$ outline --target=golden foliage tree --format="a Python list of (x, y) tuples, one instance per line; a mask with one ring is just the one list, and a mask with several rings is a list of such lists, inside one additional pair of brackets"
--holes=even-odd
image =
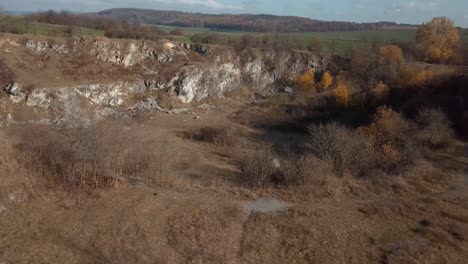
[(392, 65), (398, 66), (404, 63), (405, 59), (404, 61), (403, 53), (400, 47), (399, 47), (395, 45), (387, 45), (379, 48), (379, 63), (385, 65)]
[(423, 86), (427, 84), (433, 79), (434, 75), (434, 73), (430, 70), (422, 70), (418, 72), (417, 73), (412, 80), (412, 84), (415, 86)]
[(336, 100), (337, 103), (341, 105), (348, 105), (351, 99), (351, 93), (347, 85), (340, 83), (342, 84), (338, 84), (334, 92)]
[(434, 78), (434, 73), (430, 68), (420, 69), (410, 66), (405, 66), (401, 68), (400, 77), (400, 84), (403, 85), (408, 85), (412, 87), (419, 88), (421, 88), (429, 84)]
[(329, 72), (325, 72), (322, 76), (321, 80), (319, 84), (319, 85), (322, 90), (325, 90), (330, 87), (333, 82), (333, 78)]
[(371, 89), (371, 94), (374, 98), (379, 100), (387, 98), (390, 92), (390, 88), (385, 83), (381, 82), (379, 82), (376, 86)]
[(425, 60), (432, 62), (441, 62), (446, 61), (453, 57), (458, 46), (460, 39), (459, 33), (451, 20), (445, 17), (437, 17), (432, 19), (432, 21), (419, 27), (417, 31), (416, 40), (420, 47)]
[(315, 91), (315, 84), (316, 86), (315, 79), (315, 72), (310, 69), (306, 71), (301, 75), (297, 78), (296, 82), (298, 86), (302, 89), (306, 91)]

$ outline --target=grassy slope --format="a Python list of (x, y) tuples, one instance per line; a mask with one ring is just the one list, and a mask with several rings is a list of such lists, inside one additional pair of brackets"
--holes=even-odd
[[(18, 16), (0, 15), (0, 27), (5, 28), (13, 28), (22, 33), (27, 34), (50, 35), (64, 35), (66, 28), (65, 26), (49, 24), (45, 23), (33, 22), (27, 23), (24, 19), (24, 17)], [(103, 36), (105, 31), (86, 28), (82, 28), (82, 33), (85, 35), (94, 35)]]

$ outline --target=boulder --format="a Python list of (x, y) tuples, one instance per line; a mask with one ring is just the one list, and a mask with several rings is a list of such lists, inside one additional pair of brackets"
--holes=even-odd
[(285, 89), (284, 87), (284, 92), (290, 94), (292, 94), (294, 90), (292, 90), (294, 89), (290, 87), (286, 87)]
[(21, 88), (23, 87), (21, 85), (15, 82), (8, 84), (5, 88), (5, 90), (9, 96), (9, 97), (14, 103), (18, 103), (22, 101), (26, 98), (26, 95), (22, 92)]

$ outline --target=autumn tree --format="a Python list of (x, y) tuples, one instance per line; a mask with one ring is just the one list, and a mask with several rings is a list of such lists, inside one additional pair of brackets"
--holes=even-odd
[(341, 84), (338, 84), (334, 92), (336, 100), (336, 102), (340, 105), (344, 106), (348, 105), (351, 99), (351, 93), (348, 87), (344, 84), (340, 83)]
[(395, 45), (387, 45), (379, 48), (379, 62), (380, 64), (389, 65), (396, 65), (398, 66), (404, 63), (405, 59), (404, 61), (403, 53), (400, 47), (399, 47)]
[(458, 31), (451, 20), (445, 17), (436, 17), (430, 22), (419, 27), (417, 31), (416, 40), (421, 50), (422, 55), (426, 61), (433, 62), (444, 62), (454, 57), (457, 48), (460, 40), (459, 32)]
[(325, 90), (330, 87), (333, 82), (333, 78), (329, 72), (325, 72), (322, 76), (321, 80), (319, 84), (320, 89)]
[(296, 81), (297, 85), (302, 89), (306, 91), (315, 91), (315, 84), (316, 86), (315, 79), (315, 72), (310, 69), (309, 69), (299, 76)]
[(378, 62), (377, 77), (378, 79), (393, 82), (398, 78), (400, 72), (401, 66), (405, 61), (401, 48), (395, 45), (386, 45), (380, 47), (377, 52), (377, 64)]

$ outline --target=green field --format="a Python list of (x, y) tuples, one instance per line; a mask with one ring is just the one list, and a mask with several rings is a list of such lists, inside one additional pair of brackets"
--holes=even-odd
[[(368, 42), (374, 42), (383, 44), (390, 43), (408, 42), (415, 39), (416, 35), (416, 28), (382, 28), (377, 30), (359, 31), (335, 32), (315, 32), (293, 33), (282, 33), (278, 35), (281, 38), (293, 41), (298, 41), (305, 44), (310, 43), (312, 39), (316, 38), (320, 39), (325, 48), (330, 47), (333, 42), (336, 44), (337, 53), (342, 54), (360, 44)], [(258, 36), (262, 36), (269, 33), (262, 33), (222, 31), (204, 28), (185, 28), (169, 26), (159, 26), (160, 28), (168, 32), (179, 28), (185, 35), (184, 36), (176, 37), (178, 41), (185, 42), (191, 42), (190, 37), (194, 35), (194, 34), (206, 32), (223, 34), (224, 36), (235, 38), (245, 34), (250, 34)], [(461, 39), (466, 42), (468, 41), (468, 30), (461, 30), (460, 33)]]
[[(367, 42), (388, 43), (395, 43), (415, 40), (416, 29), (382, 29), (377, 30), (361, 31), (335, 32), (315, 32), (293, 33), (282, 33), (277, 36), (282, 39), (287, 39), (291, 41), (297, 41), (305, 44), (310, 43), (312, 39), (317, 38), (321, 40), (321, 42), (325, 48), (329, 47), (333, 42), (336, 43), (336, 50), (338, 54), (343, 54), (357, 45)], [(169, 32), (176, 29), (180, 29), (185, 34), (184, 36), (176, 37), (178, 41), (185, 42), (190, 42), (190, 37), (198, 33), (208, 32), (213, 33), (218, 33), (234, 39), (245, 34), (251, 34), (260, 37), (270, 33), (235, 32), (219, 31), (210, 29), (196, 28), (182, 28), (167, 26), (157, 26), (162, 29)]]
[[(66, 28), (65, 26), (49, 24), (36, 22), (28, 22), (21, 16), (0, 15), (0, 31), (3, 32), (22, 34), (29, 34), (48, 35), (61, 36), (65, 35)], [(86, 28), (81, 28), (81, 34), (86, 35), (90, 35), (103, 36), (105, 31)]]
[[(310, 43), (312, 39), (316, 38), (320, 39), (325, 48), (330, 48), (332, 44), (336, 45), (336, 50), (337, 54), (345, 55), (351, 49), (361, 44), (368, 42), (374, 42), (383, 44), (405, 42), (415, 40), (416, 28), (382, 28), (377, 30), (361, 31), (335, 32), (315, 32), (293, 33), (281, 33), (275, 36), (283, 40), (299, 43), (306, 44)], [(23, 16), (0, 15), (0, 31), (21, 34), (57, 35), (61, 36), (65, 35), (67, 27), (63, 26), (36, 22), (27, 22)], [(205, 32), (218, 33), (225, 37), (227, 42), (235, 41), (241, 36), (245, 34), (249, 34), (260, 37), (267, 35), (273, 36), (271, 33), (261, 33), (234, 31), (227, 31), (205, 28), (193, 28), (166, 26), (159, 25), (158, 27), (168, 32), (179, 29), (184, 33), (184, 36), (176, 36), (176, 41), (190, 43), (192, 35)], [(82, 28), (80, 34), (103, 36), (105, 31), (86, 28)], [(463, 41), (468, 42), (468, 30), (461, 30), (460, 34)]]

